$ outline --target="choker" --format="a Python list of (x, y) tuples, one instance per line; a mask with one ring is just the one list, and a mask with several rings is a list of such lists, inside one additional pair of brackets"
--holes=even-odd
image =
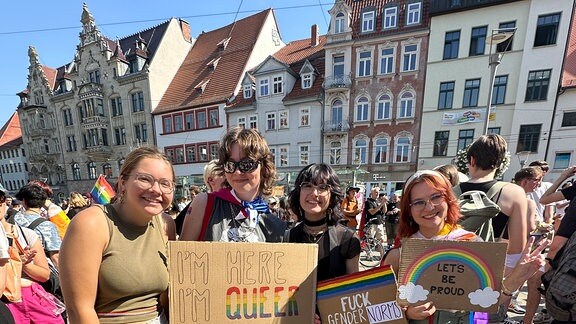
[(304, 218), (303, 223), (308, 226), (310, 227), (314, 227), (326, 224), (327, 222), (327, 217), (325, 217), (320, 220), (316, 221), (311, 221)]

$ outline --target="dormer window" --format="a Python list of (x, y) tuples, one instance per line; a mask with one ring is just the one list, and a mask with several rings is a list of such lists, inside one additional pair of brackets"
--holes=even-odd
[(205, 88), (210, 80), (209, 79), (204, 81), (203, 81), (199, 83), (195, 86), (195, 90), (200, 93), (202, 93), (205, 89)]
[(243, 88), (243, 95), (244, 99), (248, 99), (252, 97), (252, 85), (244, 85)]
[(344, 13), (338, 13), (336, 16), (334, 26), (334, 34), (343, 33), (345, 29), (345, 17)]
[(220, 59), (220, 57), (218, 57), (216, 58), (211, 60), (207, 65), (212, 71), (215, 70), (218, 63)]
[(282, 76), (275, 76), (277, 77), (273, 77), (273, 94), (279, 94), (283, 93), (283, 80)]
[(384, 8), (383, 23), (383, 27), (384, 29), (397, 27), (397, 7), (390, 7), (385, 9)]
[(375, 12), (373, 11), (370, 11), (362, 13), (362, 32), (370, 32), (374, 30), (374, 24)]
[(312, 87), (313, 80), (312, 77), (312, 73), (306, 73), (302, 75), (301, 79), (302, 85), (301, 83), (302, 89), (308, 89)]
[(96, 70), (89, 72), (89, 80), (91, 83), (95, 83), (100, 84), (100, 72), (99, 70)]
[(406, 24), (409, 25), (415, 24), (419, 24), (421, 19), (421, 4), (422, 3), (419, 2), (415, 3), (411, 3), (407, 5), (408, 9), (407, 10)]
[(269, 80), (266, 78), (259, 80), (259, 95), (262, 96), (268, 96), (269, 94)]
[(220, 41), (217, 45), (218, 50), (221, 51), (225, 50), (230, 40), (230, 37), (228, 37)]

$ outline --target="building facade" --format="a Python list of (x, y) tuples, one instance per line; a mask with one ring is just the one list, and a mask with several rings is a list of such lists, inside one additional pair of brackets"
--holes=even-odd
[[(17, 113), (13, 114), (6, 123), (0, 130), (0, 182), (8, 191), (10, 195), (16, 194), (20, 188), (28, 182), (28, 165), (22, 139), (19, 119)], [(58, 188), (55, 188), (55, 192), (58, 192)]]

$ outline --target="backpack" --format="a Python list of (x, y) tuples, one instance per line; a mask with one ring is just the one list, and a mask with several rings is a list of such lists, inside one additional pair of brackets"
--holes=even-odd
[[(460, 185), (455, 186), (453, 190), (458, 199), (461, 215), (459, 223), (464, 229), (473, 232), (480, 237), (486, 242), (492, 242), (496, 241), (494, 234), (494, 230), (492, 226), (492, 220), (501, 210), (497, 203), (501, 190), (508, 183), (497, 181), (486, 193), (478, 190), (473, 190), (462, 193)], [(498, 193), (498, 197), (494, 200), (494, 198)]]
[(558, 321), (568, 322), (573, 323), (576, 319), (576, 233), (574, 233), (562, 249), (558, 253), (550, 263), (551, 269), (542, 275), (542, 281), (544, 285), (545, 291), (546, 310), (551, 317)]

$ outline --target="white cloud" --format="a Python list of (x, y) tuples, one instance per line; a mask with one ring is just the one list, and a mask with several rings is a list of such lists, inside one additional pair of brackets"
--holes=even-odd
[(478, 305), (484, 308), (487, 308), (497, 303), (500, 293), (496, 291), (494, 291), (491, 287), (487, 287), (482, 290), (478, 289), (475, 291), (468, 294), (468, 296), (472, 305)]
[(398, 288), (399, 294), (399, 298), (406, 300), (410, 303), (415, 303), (419, 301), (423, 301), (427, 300), (427, 296), (430, 292), (422, 287), (424, 286), (416, 285), (410, 281), (407, 285), (400, 285)]

